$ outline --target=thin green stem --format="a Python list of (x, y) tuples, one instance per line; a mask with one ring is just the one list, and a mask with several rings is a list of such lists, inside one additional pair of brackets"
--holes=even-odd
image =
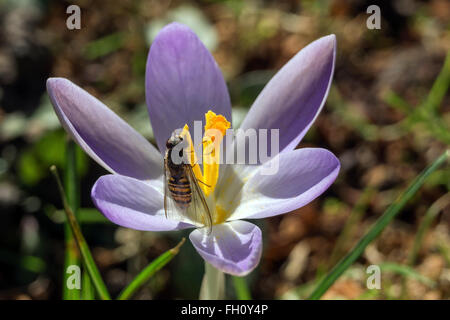
[(104, 283), (99, 272), (86, 241), (82, 233), (79, 225), (72, 210), (69, 205), (67, 201), (62, 183), (57, 170), (53, 164), (50, 169), (56, 180), (57, 184), (66, 214), (69, 223), (73, 234), (79, 249), (83, 263), (91, 278), (95, 287), (99, 297), (104, 300), (110, 300), (110, 296)]
[(235, 288), (237, 299), (242, 300), (251, 300), (251, 294), (247, 284), (246, 279), (245, 277), (232, 276), (233, 283)]
[[(422, 245), (423, 239), (430, 226), (441, 210), (443, 210), (450, 202), (450, 193), (447, 193), (434, 202), (429, 208), (426, 212), (420, 224), (417, 232), (415, 236), (412, 248), (408, 257), (407, 263), (410, 267), (414, 266), (416, 261)], [(400, 297), (403, 299), (407, 299), (407, 285), (405, 277), (402, 281), (402, 287)]]
[[(76, 144), (71, 140), (69, 140), (66, 145), (66, 155), (65, 178), (64, 180), (67, 200), (69, 205), (73, 210), (76, 217), (79, 207), (79, 197), (76, 166)], [(70, 274), (66, 273), (70, 265), (80, 265), (79, 255), (73, 235), (69, 224), (66, 219), (64, 224), (65, 242), (65, 257), (63, 275), (63, 300), (80, 300), (80, 289), (74, 288), (70, 289), (67, 283)]]
[(413, 247), (410, 254), (408, 258), (408, 265), (413, 266), (415, 263), (422, 244), (425, 235), (430, 226), (441, 210), (443, 210), (450, 202), (450, 193), (447, 193), (434, 202), (429, 208), (425, 214), (420, 224), (414, 240)]
[(83, 270), (82, 279), (82, 289), (81, 298), (84, 300), (94, 300), (95, 298), (95, 289), (88, 273), (84, 271)]
[(178, 253), (180, 248), (185, 242), (185, 237), (175, 247), (169, 250), (162, 254), (154, 260), (133, 279), (127, 287), (123, 289), (123, 290), (117, 298), (117, 300), (126, 300), (132, 297), (136, 291), (140, 288), (158, 271), (162, 268), (175, 257)]
[(330, 256), (329, 262), (327, 266), (327, 270), (337, 262), (342, 256), (345, 251), (349, 246), (348, 242), (352, 237), (354, 232), (354, 228), (362, 218), (366, 210), (373, 195), (375, 190), (371, 187), (367, 187), (362, 193), (362, 194), (353, 208), (347, 221), (340, 235), (337, 240), (332, 252)]
[(429, 93), (424, 103), (425, 108), (433, 114), (435, 114), (439, 111), (439, 107), (442, 101), (445, 96), (450, 85), (450, 51), (448, 51), (444, 64)]
[(416, 280), (430, 287), (434, 287), (435, 285), (435, 281), (421, 274), (409, 266), (395, 263), (388, 262), (384, 262), (379, 265), (380, 269), (384, 272), (388, 271), (396, 273), (401, 275), (405, 277), (406, 278), (411, 278)]
[(402, 195), (392, 204), (389, 207), (370, 229), (366, 234), (346, 256), (321, 280), (316, 288), (310, 296), (309, 299), (316, 300), (321, 298), (322, 296), (341, 275), (359, 258), (366, 248), (373, 240), (377, 238), (387, 225), (392, 221), (405, 205), (416, 193), (424, 183), (427, 177), (448, 159), (450, 155), (450, 151), (448, 149), (440, 156), (426, 169), (418, 176), (414, 180)]

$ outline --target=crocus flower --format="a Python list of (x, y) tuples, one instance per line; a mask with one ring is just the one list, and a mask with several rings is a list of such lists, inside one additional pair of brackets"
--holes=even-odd
[[(218, 171), (213, 168), (213, 176), (219, 172), (223, 176), (211, 182), (208, 203), (212, 203), (213, 227), (209, 233), (199, 222), (165, 216), (163, 205), (163, 158), (166, 148), (165, 143), (175, 129), (192, 127), (195, 121), (209, 120), (206, 125), (215, 127), (215, 120), (231, 121), (231, 108), (229, 94), (223, 77), (214, 59), (195, 34), (186, 26), (173, 22), (161, 30), (151, 46), (146, 67), (146, 98), (150, 119), (158, 149), (150, 143), (96, 98), (68, 80), (61, 78), (50, 78), (47, 82), (47, 89), (58, 117), (65, 129), (92, 158), (111, 173), (100, 177), (93, 187), (91, 193), (94, 204), (109, 220), (123, 227), (149, 231), (165, 231), (194, 228), (189, 238), (197, 251), (209, 264), (226, 273), (242, 276), (254, 269), (260, 260), (262, 249), (262, 234), (260, 228), (245, 219), (259, 219), (283, 214), (304, 206), (324, 192), (336, 179), (340, 166), (338, 159), (329, 151), (319, 148), (305, 148), (295, 149), (314, 121), (323, 106), (329, 90), (334, 69), (336, 45), (335, 35), (331, 35), (318, 39), (297, 53), (270, 81), (259, 95), (241, 125), (241, 129), (279, 129), (279, 154), (267, 162), (252, 166), (240, 165)], [(279, 162), (279, 171), (273, 175), (264, 175), (260, 171), (275, 159)]]

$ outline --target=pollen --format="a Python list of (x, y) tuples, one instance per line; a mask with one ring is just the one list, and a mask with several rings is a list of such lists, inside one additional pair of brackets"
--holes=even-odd
[(208, 197), (215, 189), (219, 177), (220, 155), (220, 146), (227, 129), (229, 129), (231, 125), (223, 115), (218, 115), (210, 110), (205, 115), (205, 133), (202, 140), (203, 148), (202, 156), (203, 168), (203, 172), (200, 168), (190, 134), (188, 125), (186, 124), (183, 129), (181, 136), (188, 141), (188, 147), (186, 151), (188, 152), (193, 171), (205, 196)]
[[(205, 114), (205, 118), (206, 122), (204, 129), (205, 129), (205, 135), (208, 135), (208, 131), (209, 133), (211, 129), (219, 130), (222, 136), (222, 137), (226, 135), (226, 130), (230, 128), (230, 122), (227, 121), (225, 117), (221, 115), (217, 115), (213, 112), (210, 110)], [(213, 142), (215, 140), (215, 136), (211, 136)]]
[(206, 123), (204, 128), (205, 132), (203, 140), (203, 176), (205, 181), (204, 192), (206, 197), (213, 192), (218, 180), (219, 175), (220, 157), (220, 148), (222, 140), (226, 133), (226, 130), (230, 128), (231, 124), (227, 121), (225, 117), (221, 115), (216, 115), (213, 111), (208, 111), (205, 115), (205, 119)]
[(220, 206), (218, 205), (216, 205), (216, 211), (215, 218), (213, 222), (213, 224), (220, 224), (226, 221), (226, 220), (228, 216), (228, 212)]

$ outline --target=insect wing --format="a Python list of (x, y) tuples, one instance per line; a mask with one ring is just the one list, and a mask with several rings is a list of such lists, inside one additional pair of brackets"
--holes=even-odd
[(168, 159), (166, 155), (164, 162), (164, 206), (165, 218), (173, 220), (184, 221), (189, 223), (193, 222), (183, 218), (188, 217), (186, 213), (186, 209), (179, 207), (173, 199), (169, 190), (169, 186), (170, 172), (168, 168)]
[(191, 204), (186, 210), (187, 215), (194, 221), (199, 221), (207, 227), (209, 232), (211, 232), (212, 226), (212, 216), (208, 206), (207, 202), (196, 178), (191, 165), (189, 164), (184, 165), (187, 178), (189, 180), (192, 193), (192, 197)]
[(189, 223), (193, 223), (199, 225), (205, 225), (210, 232), (212, 228), (212, 216), (203, 193), (200, 187), (190, 164), (183, 165), (186, 177), (189, 182), (191, 193), (191, 201), (188, 207), (180, 207), (172, 197), (169, 188), (170, 172), (168, 168), (167, 157), (164, 163), (164, 209), (166, 218), (176, 220), (181, 220)]

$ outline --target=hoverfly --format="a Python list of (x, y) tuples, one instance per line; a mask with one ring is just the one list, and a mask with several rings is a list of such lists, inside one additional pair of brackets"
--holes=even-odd
[[(164, 211), (167, 218), (176, 213), (197, 223), (204, 224), (211, 232), (212, 224), (212, 216), (208, 207), (204, 194), (199, 185), (199, 182), (204, 183), (197, 179), (193, 171), (193, 167), (187, 159), (184, 148), (179, 148), (183, 142), (183, 137), (174, 133), (166, 142), (166, 151), (164, 159)], [(178, 157), (183, 160), (179, 164), (174, 162), (171, 153), (179, 151)]]

